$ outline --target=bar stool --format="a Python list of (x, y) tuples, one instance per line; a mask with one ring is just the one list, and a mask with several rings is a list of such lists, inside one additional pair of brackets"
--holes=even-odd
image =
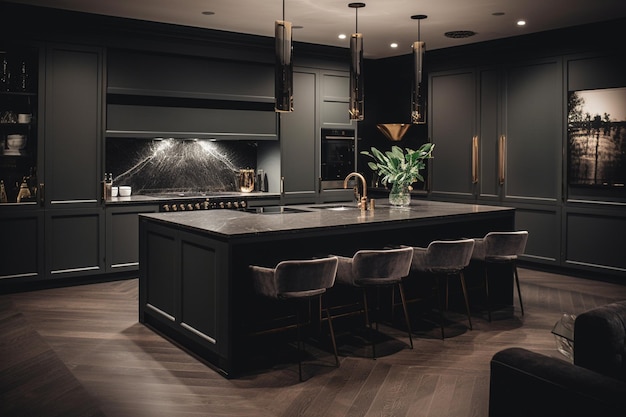
[[(413, 250), (410, 246), (401, 248), (374, 250), (359, 250), (351, 257), (338, 256), (337, 283), (361, 288), (363, 296), (363, 307), (366, 325), (369, 330), (372, 347), (372, 357), (376, 358), (375, 342), (373, 335), (372, 324), (369, 317), (367, 291), (368, 288), (392, 287), (397, 286), (401, 296), (411, 349), (413, 348), (412, 336), (402, 281), (409, 274)], [(376, 323), (378, 331), (378, 317)]]
[[(338, 262), (336, 256), (318, 259), (306, 260), (287, 260), (278, 263), (274, 269), (260, 266), (250, 265), (255, 291), (259, 294), (270, 299), (288, 302), (295, 302), (297, 339), (297, 346), (300, 353), (304, 350), (300, 334), (301, 322), (299, 303), (305, 301), (309, 307), (312, 299), (317, 298), (321, 304), (321, 296), (334, 285)], [(332, 321), (329, 311), (325, 309), (328, 319), (329, 328), (336, 365), (339, 368), (339, 363)], [(299, 373), (299, 380), (302, 381), (302, 361), (299, 357), (298, 367)]]
[(472, 260), (484, 263), (484, 278), (485, 292), (487, 300), (488, 316), (489, 321), (491, 321), (491, 307), (489, 288), (489, 277), (488, 270), (490, 264), (503, 263), (510, 265), (516, 283), (522, 316), (524, 311), (517, 267), (517, 263), (518, 255), (524, 253), (528, 237), (528, 231), (514, 231), (510, 232), (498, 231), (487, 233), (484, 237), (475, 239), (475, 244), (472, 256)]
[(439, 277), (445, 277), (446, 299), (445, 310), (448, 306), (448, 281), (451, 276), (458, 276), (461, 283), (470, 330), (472, 329), (471, 317), (466, 285), (463, 271), (469, 264), (474, 246), (474, 239), (460, 239), (458, 240), (436, 240), (431, 242), (427, 248), (417, 247), (413, 247), (413, 261), (411, 267), (411, 272), (419, 272), (433, 274), (437, 277), (436, 290), (439, 306), (441, 335), (444, 339), (444, 308), (439, 291)]

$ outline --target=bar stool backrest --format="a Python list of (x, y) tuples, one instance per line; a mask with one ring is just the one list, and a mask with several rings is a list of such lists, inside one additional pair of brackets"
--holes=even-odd
[[(428, 245), (427, 250), (422, 259), (418, 260), (420, 265), (416, 265), (419, 269), (423, 269), (435, 272), (451, 272), (458, 271), (466, 267), (470, 261), (474, 246), (474, 239), (460, 239), (458, 240), (437, 240), (433, 241)], [(415, 261), (417, 261), (418, 254), (416, 254)]]
[(412, 259), (413, 247), (403, 247), (395, 249), (367, 250), (360, 250), (355, 253), (352, 260), (352, 271), (357, 280), (362, 279), (374, 278), (379, 279), (387, 278), (391, 280), (397, 280), (405, 277), (409, 274)]
[(484, 255), (486, 260), (505, 262), (515, 260), (519, 255), (524, 253), (528, 237), (528, 231), (514, 231), (512, 232), (490, 232), (485, 235), (484, 240)]

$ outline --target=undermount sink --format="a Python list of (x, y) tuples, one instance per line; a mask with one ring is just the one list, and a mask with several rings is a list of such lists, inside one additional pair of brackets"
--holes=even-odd
[(324, 206), (314, 206), (314, 208), (327, 210), (336, 211), (358, 210), (359, 210), (359, 207), (350, 205), (326, 205)]
[(286, 206), (263, 206), (261, 207), (250, 207), (245, 209), (246, 212), (260, 214), (276, 214), (297, 213), (304, 213), (309, 211)]

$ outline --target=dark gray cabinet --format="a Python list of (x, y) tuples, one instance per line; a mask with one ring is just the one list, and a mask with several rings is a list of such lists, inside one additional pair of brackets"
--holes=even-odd
[(281, 192), (284, 203), (315, 203), (318, 197), (317, 170), (319, 136), (316, 119), (317, 102), (316, 85), (318, 80), (316, 71), (297, 70), (294, 74), (294, 112), (280, 114), (280, 142), (281, 164)]
[(206, 238), (202, 234), (183, 231), (169, 225), (158, 225), (147, 228), (148, 223), (140, 217), (140, 277), (150, 277), (140, 289), (140, 321), (152, 325), (156, 328), (169, 328), (175, 331), (171, 335), (177, 339), (182, 337), (175, 332), (180, 332), (186, 340), (192, 340), (195, 347), (191, 349), (206, 352), (220, 368), (230, 368), (229, 359), (231, 352), (230, 338), (232, 333), (231, 326), (230, 299), (226, 296), (231, 284), (219, 278), (230, 275), (230, 269), (235, 267), (228, 262), (231, 252), (229, 246), (224, 242)]
[(320, 153), (321, 128), (351, 128), (348, 111), (349, 78), (347, 72), (298, 68), (294, 74), (294, 112), (280, 114), (281, 191), (283, 202), (291, 204), (298, 203), (311, 203), (344, 200), (351, 197), (343, 190), (321, 190), (319, 178), (321, 174)]
[(84, 207), (96, 207), (100, 202), (101, 197), (102, 161), (101, 155), (102, 119), (102, 91), (103, 87), (102, 66), (102, 53), (100, 49), (57, 45), (48, 47), (46, 57), (44, 149), (45, 204), (46, 208), (70, 205)]
[(453, 72), (432, 74), (430, 78), (430, 120), (429, 126), (431, 139), (435, 146), (435, 158), (431, 161), (432, 171), (431, 193), (433, 197), (445, 199), (475, 199), (472, 177), (472, 141), (476, 134), (477, 95), (476, 90), (476, 75), (473, 69)]
[(33, 75), (39, 82), (39, 111), (37, 151), (37, 174), (38, 198), (26, 207), (8, 207), (2, 217), (3, 229), (11, 239), (10, 249), (3, 251), (0, 277), (17, 278), (21, 280), (84, 276), (104, 272), (104, 212), (101, 206), (101, 168), (102, 90), (103, 86), (102, 67), (102, 51), (98, 48), (57, 44), (41, 45), (41, 60), (39, 72)]
[(49, 45), (46, 50), (45, 79), (45, 118), (43, 134), (44, 152), (44, 186), (43, 193), (45, 209), (45, 268), (47, 277), (70, 277), (104, 272), (104, 211), (100, 204), (102, 196), (100, 181), (102, 175), (101, 148), (103, 69), (101, 49), (69, 45)]
[(14, 279), (25, 280), (33, 280), (40, 279), (44, 276), (43, 241), (43, 210), (35, 209), (3, 211), (0, 220), (0, 229), (2, 233), (4, 243), (0, 252), (0, 282), (9, 281)]
[(277, 118), (273, 108), (273, 66), (265, 64), (140, 51), (114, 50), (109, 51), (107, 58), (107, 118), (106, 137), (152, 138), (157, 137), (190, 138), (229, 140), (277, 140)]
[(141, 206), (106, 207), (106, 272), (116, 272), (133, 270), (137, 271), (139, 263), (139, 213), (158, 212), (158, 205), (139, 205)]
[(45, 210), (45, 254), (46, 276), (51, 278), (83, 276), (104, 273), (104, 213), (102, 208), (94, 209), (65, 209)]
[(550, 59), (541, 61), (513, 65), (503, 68), (471, 68), (430, 74), (430, 136), (436, 145), (432, 168), (432, 198), (445, 200), (507, 205), (517, 207), (516, 228), (529, 230), (530, 234), (525, 257), (537, 262), (556, 263), (560, 261), (560, 214), (562, 155), (562, 112), (561, 59)]

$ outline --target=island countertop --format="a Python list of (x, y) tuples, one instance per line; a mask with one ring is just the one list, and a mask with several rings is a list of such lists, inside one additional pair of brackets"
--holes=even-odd
[(242, 238), (265, 234), (277, 234), (307, 231), (327, 231), (334, 228), (348, 228), (366, 225), (374, 228), (378, 224), (384, 224), (387, 228), (395, 223), (400, 227), (405, 223), (427, 222), (432, 225), (438, 221), (449, 222), (455, 217), (489, 215), (508, 214), (515, 209), (508, 207), (454, 203), (425, 200), (412, 201), (411, 206), (404, 208), (397, 208), (382, 204), (378, 205), (372, 210), (362, 211), (356, 207), (355, 203), (276, 206), (271, 209), (285, 208), (283, 213), (275, 213), (274, 211), (260, 212), (260, 208), (251, 211), (233, 210), (219, 210), (167, 213), (147, 213), (140, 216), (160, 222), (174, 224), (186, 229), (192, 229), (217, 238)]

